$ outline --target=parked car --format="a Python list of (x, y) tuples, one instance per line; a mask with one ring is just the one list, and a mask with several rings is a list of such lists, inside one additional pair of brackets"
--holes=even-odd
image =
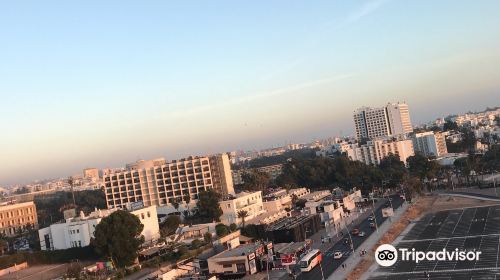
[(368, 221), (374, 221), (374, 217), (372, 216), (371, 215), (368, 219)]
[(371, 224), (370, 222), (370, 227), (373, 228), (377, 227), (376, 226), (374, 222), (372, 222)]
[(334, 254), (334, 259), (341, 259), (343, 256), (342, 252), (340, 251), (335, 251)]
[(364, 237), (365, 236), (365, 232), (364, 231), (360, 231), (362, 232), (359, 232), (358, 236), (360, 237)]
[(356, 228), (352, 230), (351, 233), (351, 234), (356, 236), (357, 235), (361, 232), (360, 231), (358, 228)]

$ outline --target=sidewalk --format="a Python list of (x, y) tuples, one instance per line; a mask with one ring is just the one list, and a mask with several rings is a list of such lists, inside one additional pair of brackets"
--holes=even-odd
[[(391, 227), (394, 222), (399, 220), (404, 212), (409, 208), (409, 204), (405, 202), (394, 212), (394, 216), (390, 219), (385, 220), (379, 227), (379, 231), (372, 234), (363, 243), (363, 248), (373, 248), (380, 239)], [(338, 279), (345, 279), (362, 259), (364, 258), (359, 255), (359, 250), (356, 250), (354, 254), (350, 255), (348, 259), (343, 263), (346, 264), (346, 269), (339, 269), (335, 270), (333, 274), (328, 277), (329, 280)]]

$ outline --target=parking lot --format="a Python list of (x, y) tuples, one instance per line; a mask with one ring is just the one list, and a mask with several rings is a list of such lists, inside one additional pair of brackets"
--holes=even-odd
[(470, 208), (436, 212), (428, 215), (413, 225), (411, 229), (395, 247), (413, 249), (426, 252), (443, 250), (452, 251), (456, 249), (470, 251), (481, 251), (480, 259), (476, 261), (453, 261), (449, 260), (439, 261), (422, 261), (418, 263), (398, 260), (393, 266), (378, 269), (370, 279), (376, 280), (389, 279), (500, 279), (500, 206)]

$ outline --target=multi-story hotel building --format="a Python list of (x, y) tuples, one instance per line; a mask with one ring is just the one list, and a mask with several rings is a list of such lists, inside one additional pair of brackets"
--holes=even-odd
[(429, 131), (430, 132), (417, 133), (413, 135), (412, 139), (415, 152), (418, 152), (426, 156), (430, 156), (439, 157), (447, 154), (447, 150), (445, 138), (443, 134), (441, 133)]
[(36, 207), (33, 201), (29, 202), (19, 203), (3, 203), (0, 207), (0, 233), (9, 236), (14, 236), (16, 233), (30, 225), (37, 229), (38, 223), (37, 216)]
[[(169, 162), (162, 158), (148, 161), (141, 160), (132, 164), (128, 164), (125, 170), (115, 170), (107, 172), (103, 176), (106, 199), (108, 208), (122, 207), (130, 203), (141, 201), (146, 206), (154, 205), (159, 206), (165, 206), (164, 209), (172, 208), (174, 202), (185, 203), (187, 195), (193, 203), (198, 197), (199, 193), (208, 189), (213, 189), (223, 194), (229, 194), (234, 193), (232, 182), (230, 175), (231, 173), (229, 164), (224, 164), (224, 160), (223, 155), (217, 155), (212, 157), (190, 157)], [(211, 162), (217, 166), (212, 170)]]
[(404, 103), (400, 103), (390, 104), (390, 103), (385, 106), (380, 108), (363, 107), (356, 110), (353, 116), (355, 124), (357, 140), (366, 139), (373, 139), (378, 137), (395, 135), (413, 132), (410, 118), (408, 105)]

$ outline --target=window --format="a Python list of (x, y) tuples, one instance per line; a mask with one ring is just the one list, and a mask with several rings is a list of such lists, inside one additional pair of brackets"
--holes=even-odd
[(78, 241), (79, 248), (80, 247), (82, 247), (81, 242), (82, 241)]
[(150, 218), (151, 216), (149, 210), (147, 213), (147, 217)]
[(144, 213), (141, 213), (141, 218), (144, 219), (145, 219)]

